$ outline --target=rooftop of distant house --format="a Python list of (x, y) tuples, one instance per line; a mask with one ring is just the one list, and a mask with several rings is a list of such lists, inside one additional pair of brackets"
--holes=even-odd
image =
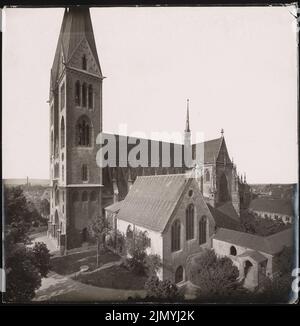
[(293, 206), (291, 201), (280, 199), (260, 198), (256, 198), (251, 201), (249, 208), (251, 210), (263, 212), (274, 213), (291, 216), (293, 216)]

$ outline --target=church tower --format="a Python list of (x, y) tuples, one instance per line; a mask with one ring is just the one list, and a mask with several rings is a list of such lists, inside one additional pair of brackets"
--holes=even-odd
[(101, 172), (96, 163), (96, 137), (102, 130), (102, 82), (103, 78), (97, 52), (90, 15), (89, 8), (85, 7), (70, 7), (65, 10), (51, 73), (49, 105), (50, 103), (50, 165), (51, 199), (50, 207), (51, 215), (48, 231), (49, 235), (57, 240), (58, 247), (63, 251), (79, 245), (86, 240), (88, 223), (91, 218), (101, 213)]

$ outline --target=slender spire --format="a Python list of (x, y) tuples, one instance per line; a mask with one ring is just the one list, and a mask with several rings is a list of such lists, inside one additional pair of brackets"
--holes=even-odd
[(189, 99), (187, 99), (187, 112), (186, 121), (186, 125), (185, 132), (190, 132), (189, 117)]
[(224, 129), (222, 127), (221, 132), (221, 137), (224, 137)]

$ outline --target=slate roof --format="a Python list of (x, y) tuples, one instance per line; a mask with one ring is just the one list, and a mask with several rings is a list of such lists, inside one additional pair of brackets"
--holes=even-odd
[(105, 206), (105, 210), (109, 211), (110, 212), (115, 213), (119, 211), (123, 202), (123, 200), (121, 201), (119, 201), (110, 205), (106, 207)]
[(234, 230), (240, 230), (240, 223), (237, 221), (216, 208), (212, 207), (211, 205), (207, 204), (208, 207), (215, 221), (216, 225), (216, 227), (220, 228), (224, 228)]
[(293, 209), (292, 204), (290, 201), (279, 199), (259, 198), (255, 199), (250, 202), (249, 210), (250, 209), (263, 212), (275, 213), (293, 216)]
[(61, 28), (58, 41), (53, 64), (51, 72), (51, 83), (53, 86), (58, 77), (59, 64), (61, 49), (62, 47), (64, 56), (66, 62), (68, 62), (71, 56), (78, 45), (84, 37), (86, 38), (97, 64), (100, 71), (101, 69), (96, 47), (92, 25), (89, 9), (88, 7), (71, 7), (65, 9)]
[(259, 263), (264, 261), (267, 260), (267, 257), (266, 257), (260, 253), (256, 251), (248, 250), (242, 254), (238, 255), (238, 257), (250, 257), (254, 260)]
[(122, 204), (118, 214), (118, 218), (151, 230), (159, 232), (163, 232), (183, 192), (192, 179), (187, 178), (185, 174), (175, 174), (173, 175), (145, 176), (138, 176)]
[(222, 137), (219, 138), (192, 145), (193, 147), (193, 152), (195, 156), (196, 146), (201, 145), (199, 146), (203, 145), (204, 146), (203, 151), (204, 149), (204, 163), (214, 163), (216, 159), (217, 160), (220, 149), (224, 138)]
[(293, 241), (293, 236), (292, 229), (290, 228), (270, 236), (264, 237), (256, 235), (228, 229), (221, 228), (215, 233), (214, 239), (230, 243), (241, 246), (246, 248), (263, 252), (273, 255), (280, 252), (284, 246), (288, 247), (292, 245)]
[(233, 204), (229, 201), (222, 205), (217, 207), (218, 210), (224, 214), (228, 216), (237, 221), (240, 221), (240, 218), (233, 206)]

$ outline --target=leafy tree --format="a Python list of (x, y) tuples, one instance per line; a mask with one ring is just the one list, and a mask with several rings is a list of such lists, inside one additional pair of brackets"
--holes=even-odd
[(282, 220), (278, 219), (279, 220), (275, 220), (268, 218), (262, 218), (254, 216), (254, 215), (246, 210), (242, 210), (244, 211), (241, 211), (241, 226), (243, 231), (247, 233), (258, 234), (256, 235), (266, 236), (271, 235), (284, 230), (290, 227), (290, 225), (286, 225)]
[(154, 275), (155, 275), (156, 277), (157, 273), (162, 266), (161, 258), (159, 255), (155, 254), (156, 255), (150, 254), (152, 255), (146, 255), (145, 259), (144, 260), (145, 271), (148, 276), (150, 277)]
[(99, 216), (101, 217), (96, 217), (91, 220), (88, 226), (88, 231), (92, 239), (95, 239), (97, 244), (97, 255), (96, 260), (97, 258), (96, 265), (98, 268), (99, 264), (99, 253), (105, 249), (105, 239), (110, 230), (110, 226), (108, 220), (104, 217), (106, 216)]
[(191, 261), (189, 268), (191, 281), (200, 288), (198, 293), (199, 299), (214, 300), (226, 297), (233, 294), (239, 289), (241, 289), (241, 285), (238, 281), (239, 272), (237, 268), (228, 257), (224, 257), (220, 258), (216, 256), (215, 251), (206, 249), (202, 254), (202, 255), (195, 258)]
[(145, 232), (138, 230), (134, 230), (131, 234), (126, 236), (125, 244), (127, 252), (129, 256), (127, 260), (128, 267), (134, 272), (138, 274), (145, 274), (145, 260), (147, 256), (146, 250), (149, 246), (149, 239), (145, 233)]
[(33, 248), (27, 247), (23, 244), (20, 243), (10, 247), (10, 251), (6, 253), (6, 291), (4, 295), (4, 299), (9, 302), (27, 302), (34, 298), (35, 292), (41, 285), (41, 278), (46, 276), (49, 271), (50, 263), (50, 255), (48, 250), (44, 244), (35, 244)]
[(149, 277), (145, 284), (145, 289), (147, 292), (147, 298), (151, 300), (158, 301), (177, 301), (183, 298), (179, 291), (178, 287), (173, 283), (169, 280), (160, 281), (158, 277), (153, 275)]

